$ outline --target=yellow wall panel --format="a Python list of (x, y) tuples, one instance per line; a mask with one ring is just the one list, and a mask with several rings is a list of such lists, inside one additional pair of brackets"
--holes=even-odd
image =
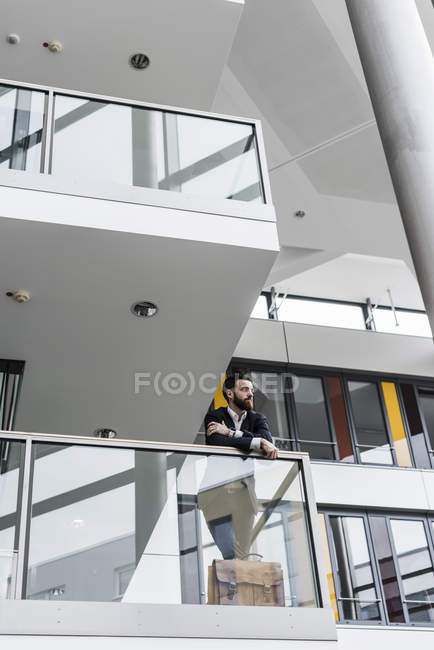
[(217, 409), (221, 407), (227, 407), (228, 405), (226, 399), (224, 398), (222, 388), (223, 388), (223, 384), (226, 378), (226, 373), (225, 373), (214, 397), (214, 409)]
[(412, 463), (402, 417), (395, 385), (393, 382), (382, 382), (382, 388), (388, 417), (397, 457), (398, 465), (404, 467), (412, 467)]

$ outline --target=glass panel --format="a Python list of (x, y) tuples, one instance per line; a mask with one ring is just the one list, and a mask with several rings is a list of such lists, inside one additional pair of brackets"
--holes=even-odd
[(407, 335), (411, 335), (431, 338), (432, 334), (427, 315), (423, 313), (400, 311), (396, 311), (398, 325), (396, 325), (395, 317), (391, 309), (387, 308), (377, 308), (374, 312), (374, 318), (376, 331), (380, 332)]
[(431, 469), (431, 464), (428, 452), (421, 418), (413, 385), (409, 384), (401, 384), (401, 391), (405, 408), (409, 430), (411, 435), (411, 443), (416, 465), (418, 468)]
[(363, 518), (359, 517), (335, 516), (330, 516), (330, 520), (336, 557), (340, 590), (339, 599), (345, 620), (380, 620), (381, 618), (377, 591), (375, 586), (371, 561)]
[(316, 588), (312, 566), (310, 541), (300, 468), (297, 462), (280, 460), (271, 462), (259, 459), (92, 447), (55, 445), (55, 452), (47, 454), (45, 444), (43, 456), (37, 452), (34, 464), (32, 515), (30, 532), (27, 598), (155, 603), (194, 603), (251, 604), (274, 606), (316, 606)]
[(392, 456), (387, 435), (377, 384), (369, 382), (348, 381), (348, 385), (358, 444), (360, 446), (359, 450), (362, 463), (370, 463), (393, 464)]
[(40, 172), (42, 130), (44, 113), (45, 93), (21, 88), (16, 88), (0, 85), (0, 165), (10, 169)]
[(382, 389), (391, 432), (394, 444), (398, 465), (404, 467), (412, 467), (412, 463), (411, 459), (400, 408), (395, 384), (392, 382), (381, 382)]
[(336, 437), (339, 453), (339, 457), (341, 461), (354, 463), (354, 457), (350, 434), (347, 417), (342, 389), (341, 381), (339, 377), (327, 377), (326, 379)]
[(391, 546), (387, 529), (386, 521), (384, 517), (369, 516), (375, 553), (377, 557), (386, 603), (389, 620), (392, 623), (398, 623), (405, 622), (403, 608)]
[[(298, 427), (298, 437), (300, 441), (301, 450), (310, 453), (312, 458), (334, 460), (334, 451), (333, 442), (330, 429), (326, 407), (322, 379), (315, 377), (310, 377), (298, 376), (294, 378), (294, 398), (295, 402)], [(328, 444), (311, 444), (312, 442), (323, 443), (330, 443)]]
[(365, 330), (366, 328), (362, 308), (356, 305), (350, 305), (304, 299), (290, 298), (286, 298), (281, 305), (278, 311), (278, 320), (300, 323)]
[(431, 450), (434, 450), (434, 389), (427, 389), (419, 388), (419, 398), (421, 406), (425, 421), (427, 431), (430, 443)]
[(262, 201), (262, 193), (253, 126), (229, 121), (177, 114), (118, 104), (61, 95), (55, 95), (55, 135), (53, 145), (52, 173), (74, 179), (87, 179), (188, 193), (217, 198), (229, 198), (245, 201)]
[(326, 570), (326, 574), (330, 597), (331, 604), (334, 614), (336, 622), (339, 620), (339, 616), (336, 595), (336, 589), (333, 574), (328, 540), (325, 519), (325, 514), (319, 514), (319, 524), (322, 544), (323, 546)]
[(391, 526), (398, 560), (398, 564), (403, 586), (404, 595), (408, 609), (409, 618), (411, 622), (434, 622), (434, 575), (431, 557), (429, 551), (424, 525), (422, 521), (416, 521), (396, 519), (391, 519)]
[(254, 318), (267, 319), (269, 318), (267, 301), (266, 296), (260, 295), (257, 300), (254, 308), (249, 318)]
[(284, 438), (289, 438), (288, 425), (288, 420), (285, 401), (285, 375), (272, 372), (252, 372), (251, 375), (254, 386), (254, 409), (266, 415), (269, 425), (273, 437)]
[(24, 443), (20, 442), (1, 439), (0, 444), (0, 599), (13, 598), (15, 594), (16, 580), (16, 570), (18, 547), (18, 526), (17, 507), (19, 487), (19, 479), (21, 464), (21, 460), (24, 450)]

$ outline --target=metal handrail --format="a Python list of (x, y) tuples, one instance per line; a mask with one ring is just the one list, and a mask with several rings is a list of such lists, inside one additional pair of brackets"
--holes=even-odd
[(346, 597), (338, 597), (337, 600), (342, 601), (347, 601), (363, 603), (380, 603), (382, 599), (365, 599)]
[[(116, 439), (98, 438), (91, 436), (87, 436), (55, 434), (36, 432), (24, 432), (0, 430), (0, 439), (33, 440), (40, 442), (53, 442), (58, 441), (65, 444), (70, 444), (111, 447), (120, 448), (134, 448), (195, 453), (215, 454), (246, 457), (245, 453), (234, 447), (224, 447), (212, 445), (158, 441), (141, 440), (117, 438)], [(295, 460), (308, 457), (310, 455), (306, 452), (279, 450), (279, 459)], [(249, 457), (263, 458), (263, 454), (260, 452), (253, 451), (248, 453)]]
[(165, 112), (176, 113), (190, 116), (194, 116), (213, 119), (224, 122), (235, 122), (255, 126), (260, 122), (252, 118), (245, 118), (229, 115), (231, 116), (195, 109), (191, 109), (141, 101), (134, 99), (123, 98), (66, 88), (62, 88), (43, 84), (39, 84), (24, 82), (0, 78), (0, 85), (46, 92), (52, 92), (59, 95), (79, 97), (85, 99), (98, 100), (107, 102), (124, 104), (130, 106), (137, 106)]

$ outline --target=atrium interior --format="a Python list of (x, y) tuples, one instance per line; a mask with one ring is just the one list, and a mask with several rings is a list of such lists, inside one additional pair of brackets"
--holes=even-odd
[[(10, 650), (66, 648), (134, 650), (144, 643), (160, 648), (237, 649), (350, 650), (415, 647), (426, 650), (434, 645), (434, 127), (434, 5), (429, 0), (142, 0), (59, 3), (52, 0), (3, 0), (0, 6), (0, 430), (0, 640)], [(208, 446), (204, 420), (209, 409), (226, 408), (224, 378), (242, 372), (252, 381), (255, 411), (265, 415), (280, 458), (270, 461), (260, 452)]]

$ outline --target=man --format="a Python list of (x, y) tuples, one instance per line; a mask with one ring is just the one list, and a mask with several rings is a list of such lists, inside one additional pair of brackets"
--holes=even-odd
[(207, 414), (205, 420), (207, 444), (236, 447), (245, 452), (253, 450), (262, 450), (266, 458), (275, 459), (278, 455), (278, 450), (274, 445), (265, 416), (253, 410), (253, 383), (250, 377), (244, 374), (234, 374), (227, 377), (223, 386), (223, 393), (228, 403), (228, 408), (222, 407)]

